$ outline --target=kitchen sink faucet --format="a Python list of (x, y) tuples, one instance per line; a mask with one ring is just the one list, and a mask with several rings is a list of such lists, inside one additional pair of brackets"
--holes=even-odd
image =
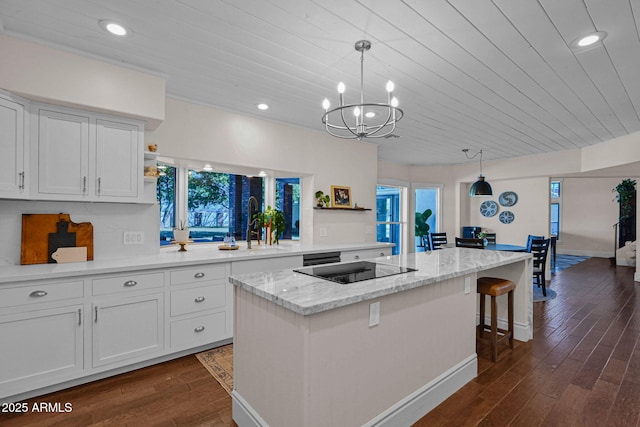
[(246, 231), (247, 239), (247, 248), (251, 250), (251, 240), (252, 234), (255, 234), (259, 244), (260, 243), (259, 232), (257, 231), (253, 231), (253, 228), (261, 222), (258, 218), (251, 219), (252, 213), (252, 202), (256, 210), (258, 210), (258, 201), (254, 196), (250, 196), (248, 200), (247, 209), (248, 214), (247, 225), (247, 233)]

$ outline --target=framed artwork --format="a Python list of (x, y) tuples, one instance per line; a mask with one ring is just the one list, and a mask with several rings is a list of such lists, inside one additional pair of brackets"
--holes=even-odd
[(331, 191), (333, 202), (332, 206), (336, 208), (350, 208), (352, 207), (350, 187), (338, 186), (331, 186)]

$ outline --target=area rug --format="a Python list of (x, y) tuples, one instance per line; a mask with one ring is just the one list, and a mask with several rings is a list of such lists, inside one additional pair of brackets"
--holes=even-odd
[(233, 344), (229, 344), (224, 346), (196, 354), (197, 358), (202, 364), (220, 384), (230, 395), (233, 389)]
[(554, 269), (552, 269), (552, 273), (555, 273), (589, 259), (591, 257), (583, 256), (578, 256), (570, 255), (558, 254), (556, 260), (556, 264)]
[(547, 286), (546, 291), (547, 295), (545, 296), (543, 295), (542, 288), (534, 284), (533, 287), (533, 302), (538, 302), (551, 300), (556, 298), (557, 294), (556, 292), (551, 289), (550, 290)]

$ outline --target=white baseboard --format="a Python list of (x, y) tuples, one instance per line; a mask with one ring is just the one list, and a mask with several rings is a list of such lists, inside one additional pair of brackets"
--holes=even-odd
[(242, 396), (234, 389), (232, 392), (232, 417), (233, 419), (239, 427), (266, 427), (268, 425)]
[(371, 427), (386, 426), (391, 427), (412, 425), (470, 381), (477, 376), (477, 357), (475, 353), (454, 367), (450, 369), (434, 380), (409, 395), (365, 424), (363, 426)]
[[(399, 401), (394, 405), (363, 425), (372, 427), (385, 426), (390, 427), (413, 424), (471, 380), (477, 376), (477, 356), (475, 353), (429, 383)], [(239, 427), (263, 427), (268, 425), (243, 397), (234, 389), (232, 395), (232, 413), (233, 419)]]

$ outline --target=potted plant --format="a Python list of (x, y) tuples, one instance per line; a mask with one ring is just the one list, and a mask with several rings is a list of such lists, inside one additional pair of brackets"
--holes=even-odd
[[(618, 240), (615, 246), (616, 250), (624, 245), (628, 241), (636, 241), (636, 180), (628, 179), (623, 179), (612, 191), (617, 193), (615, 200), (619, 203), (619, 210), (618, 231), (616, 237)], [(614, 251), (614, 256), (612, 263), (616, 263)]]
[(173, 230), (174, 239), (176, 242), (183, 243), (188, 242), (189, 238), (190, 231), (187, 222), (183, 220), (180, 220), (178, 225)]
[(432, 213), (432, 209), (426, 209), (423, 213), (417, 212), (415, 214), (415, 236), (419, 238), (421, 243), (420, 246), (424, 247), (428, 246), (424, 240), (428, 238), (430, 227), (427, 222)]
[(272, 243), (279, 244), (279, 239), (285, 230), (286, 224), (284, 213), (268, 205), (265, 211), (255, 215), (259, 220), (260, 226), (266, 229), (265, 240), (272, 244)]
[(315, 195), (317, 206), (318, 207), (324, 207), (324, 206), (328, 207), (330, 202), (330, 197), (329, 195), (325, 195), (322, 191), (318, 190), (320, 191), (316, 191)]

